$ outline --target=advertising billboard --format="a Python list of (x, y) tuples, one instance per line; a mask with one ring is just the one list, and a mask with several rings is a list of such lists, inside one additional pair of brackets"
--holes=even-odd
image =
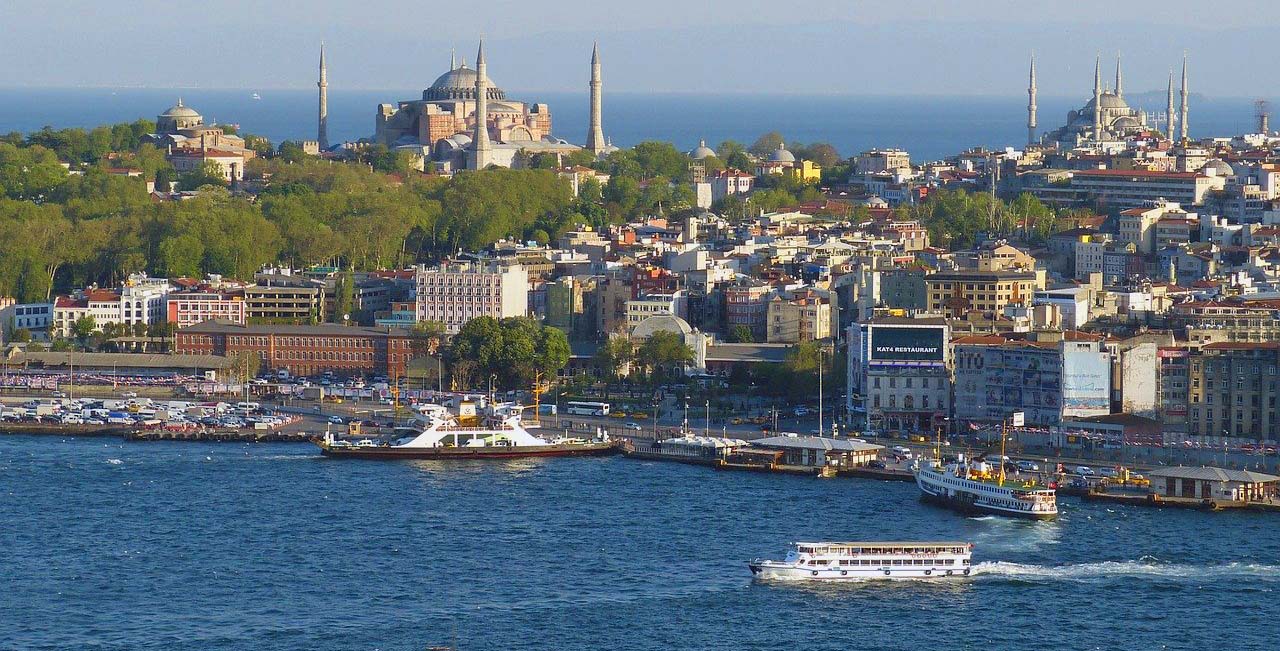
[(1105, 353), (1090, 351), (1068, 351), (1063, 352), (1063, 379), (1062, 386), (1063, 408), (1063, 417), (1078, 417), (1100, 415), (1110, 414), (1110, 390), (1111, 368), (1109, 356)]
[(945, 326), (910, 327), (902, 326), (875, 326), (871, 327), (870, 358), (875, 361), (918, 361), (945, 362), (946, 330)]

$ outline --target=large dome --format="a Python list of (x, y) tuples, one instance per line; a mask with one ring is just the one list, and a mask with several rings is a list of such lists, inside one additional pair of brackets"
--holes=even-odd
[[(476, 70), (463, 65), (449, 71), (438, 77), (432, 85), (423, 92), (423, 100), (476, 100), (475, 88), (478, 74)], [(505, 100), (505, 94), (503, 90), (495, 86), (491, 80), (486, 76), (485, 80), (487, 87), (486, 98), (493, 100)]]
[(778, 148), (773, 153), (770, 158), (770, 162), (787, 163), (792, 163), (796, 162), (796, 158), (790, 151), (785, 148), (785, 143), (780, 143)]
[(161, 114), (161, 117), (177, 118), (181, 117), (190, 118), (196, 118), (201, 117), (199, 113), (193, 109), (184, 105), (180, 97), (175, 105), (171, 107)]
[(716, 155), (714, 150), (706, 146), (705, 140), (700, 140), (699, 146), (692, 150), (689, 155), (693, 160), (702, 160)]
[[(1120, 97), (1117, 97), (1113, 92), (1108, 91), (1101, 94), (1101, 105), (1103, 109), (1130, 109), (1129, 105)], [(1094, 99), (1090, 98), (1084, 109), (1086, 113), (1092, 113), (1094, 106)]]

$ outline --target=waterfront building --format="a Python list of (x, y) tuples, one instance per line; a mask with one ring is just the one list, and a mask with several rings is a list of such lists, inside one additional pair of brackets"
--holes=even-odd
[(879, 431), (931, 432), (951, 414), (950, 329), (946, 319), (923, 317), (879, 317), (868, 322), (854, 324), (848, 330), (847, 406), (849, 413), (865, 417), (866, 427)]
[(52, 334), (65, 338), (73, 336), (75, 322), (82, 317), (92, 317), (97, 331), (107, 324), (146, 325), (165, 322), (167, 317), (166, 299), (172, 288), (167, 279), (148, 277), (144, 274), (136, 273), (130, 275), (119, 289), (90, 288), (66, 297), (57, 297), (53, 311)]
[(882, 446), (845, 438), (833, 438), (818, 436), (775, 436), (751, 441), (750, 449), (780, 452), (779, 465), (817, 468), (833, 466), (840, 468), (863, 467), (878, 459)]
[[(965, 336), (953, 341), (955, 388), (955, 416), (962, 421), (999, 422), (1013, 412), (1023, 411), (1028, 425), (1055, 425), (1067, 418), (1110, 414), (1111, 357), (1103, 348), (1101, 339), (1075, 332), (1061, 333), (1043, 333), (1044, 339), (1011, 340), (998, 336)], [(1051, 336), (1062, 337), (1055, 342)]]
[(207, 321), (179, 330), (175, 336), (175, 353), (182, 355), (213, 355), (225, 357), (247, 354), (260, 357), (263, 371), (285, 370), (296, 376), (318, 375), (328, 372), (342, 376), (371, 375), (404, 376), (406, 364), (412, 356), (410, 334), (404, 329), (349, 326), (333, 324), (311, 325), (240, 325), (222, 321)]
[(1187, 419), (1188, 432), (1193, 435), (1280, 439), (1280, 415), (1277, 410), (1280, 393), (1280, 342), (1219, 342), (1207, 344), (1191, 355), (1188, 368), (1189, 380), (1189, 407)]
[(1277, 488), (1280, 484), (1280, 477), (1259, 472), (1211, 467), (1191, 467), (1177, 466), (1155, 468), (1147, 473), (1152, 494), (1160, 496), (1213, 501), (1268, 501), (1277, 497)]
[(490, 261), (486, 262), (448, 262), (436, 267), (418, 266), (416, 270), (417, 313), (419, 321), (437, 321), (444, 324), (447, 334), (456, 334), (465, 323), (480, 316), (488, 316), (496, 319), (523, 316), (528, 312), (529, 273), (520, 265)]
[(167, 299), (166, 306), (167, 321), (179, 329), (210, 320), (222, 320), (241, 325), (246, 324), (248, 317), (247, 303), (243, 295), (212, 291), (196, 290), (170, 293)]

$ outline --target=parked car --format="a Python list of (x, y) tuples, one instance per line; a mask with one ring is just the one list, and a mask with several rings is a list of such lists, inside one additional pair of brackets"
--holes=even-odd
[(877, 459), (869, 462), (868, 467), (875, 469), (886, 469), (887, 467), (885, 462)]
[(810, 413), (808, 408), (802, 406), (795, 408), (793, 412), (795, 416), (800, 417), (806, 416)]
[(899, 445), (892, 447), (892, 451), (895, 455), (903, 457), (905, 459), (909, 460), (913, 458), (913, 454), (909, 447)]
[(339, 416), (330, 416), (327, 420), (329, 424), (340, 425), (344, 424), (343, 419)]
[(1025, 472), (1039, 472), (1040, 468), (1039, 464), (1028, 460), (1016, 461), (1017, 470)]
[(138, 393), (131, 391), (121, 393), (121, 397), (127, 399), (138, 398)]
[(640, 431), (642, 429), (640, 425), (633, 421), (629, 421), (624, 424), (624, 428), (630, 430)]
[(1075, 474), (1082, 476), (1093, 476), (1097, 473), (1090, 467), (1081, 465), (1074, 468)]

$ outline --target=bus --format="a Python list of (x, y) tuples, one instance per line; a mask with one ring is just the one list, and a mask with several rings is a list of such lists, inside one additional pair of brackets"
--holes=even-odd
[(602, 417), (608, 415), (610, 411), (610, 407), (609, 403), (597, 402), (567, 402), (565, 405), (565, 413), (572, 415), (581, 415)]

